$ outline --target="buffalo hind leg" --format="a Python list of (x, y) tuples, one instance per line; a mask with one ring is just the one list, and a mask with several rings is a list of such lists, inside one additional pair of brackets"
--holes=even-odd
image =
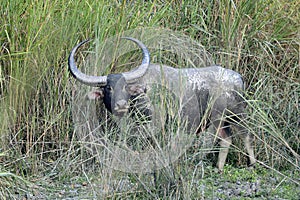
[(252, 166), (256, 163), (256, 161), (254, 153), (253, 144), (254, 138), (253, 134), (251, 134), (243, 125), (241, 120), (240, 124), (238, 124), (235, 126), (237, 130), (237, 134), (240, 135), (241, 139), (243, 140), (246, 151), (248, 155), (249, 161), (249, 165)]
[(250, 167), (251, 166), (253, 166), (256, 162), (255, 155), (254, 157), (253, 141), (254, 140), (252, 135), (248, 134), (244, 134), (244, 139), (243, 137), (245, 147), (248, 154), (249, 160)]
[(226, 159), (229, 151), (229, 148), (232, 143), (232, 139), (229, 132), (229, 128), (228, 127), (226, 128), (221, 128), (218, 130), (218, 134), (220, 138), (219, 145), (220, 145), (220, 149), (218, 157), (217, 168), (218, 166), (219, 171), (222, 171), (225, 164)]

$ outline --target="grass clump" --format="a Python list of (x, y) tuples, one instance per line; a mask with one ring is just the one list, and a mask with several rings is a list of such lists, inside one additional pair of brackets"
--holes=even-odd
[[(294, 198), (299, 187), (299, 157), (300, 131), (299, 111), (300, 77), (299, 2), (295, 0), (288, 1), (198, 1), (116, 1), (26, 1), (21, 2), (3, 1), (0, 6), (0, 27), (0, 134), (1, 140), (0, 155), (5, 151), (6, 156), (0, 156), (0, 195), (10, 198), (16, 198), (27, 195), (25, 189), (19, 186), (26, 180), (42, 184), (45, 189), (49, 184), (53, 190), (38, 189), (39, 193), (29, 192), (38, 196), (60, 193), (59, 197), (78, 196), (88, 197), (129, 198), (211, 198), (218, 196), (225, 199), (229, 196), (227, 188), (240, 181), (244, 192), (234, 190), (230, 190), (231, 194), (248, 198)], [(238, 163), (244, 165), (243, 151), (237, 144), (234, 154), (229, 155), (229, 165), (225, 170), (223, 179), (207, 166), (213, 165), (208, 160), (200, 161), (201, 148), (193, 150), (193, 154), (186, 154), (172, 167), (163, 169), (159, 177), (162, 185), (154, 186), (151, 174), (144, 175), (121, 173), (108, 168), (98, 161), (96, 155), (91, 154), (86, 143), (90, 138), (82, 141), (77, 134), (72, 115), (72, 98), (77, 91), (67, 69), (67, 57), (72, 47), (77, 43), (87, 38), (95, 38), (99, 42), (119, 34), (129, 33), (132, 29), (145, 27), (160, 29), (167, 28), (200, 43), (211, 57), (203, 59), (209, 64), (215, 63), (240, 72), (245, 79), (249, 114), (247, 129), (256, 136), (255, 149), (258, 161), (267, 169), (258, 168), (249, 173), (243, 169), (236, 169)], [(165, 52), (161, 54), (154, 52), (153, 59), (159, 62), (162, 60), (177, 67), (187, 61)], [(124, 63), (104, 66), (103, 71), (107, 73), (123, 71)], [(148, 39), (138, 32), (137, 37), (145, 38), (145, 43), (150, 47), (153, 40)], [(172, 42), (173, 50), (180, 49), (180, 41)], [(61, 192), (65, 186), (69, 192), (75, 189), (78, 193)], [(202, 56), (201, 51), (194, 50), (194, 55)], [(200, 65), (192, 60), (188, 64)], [(271, 189), (262, 191), (263, 185)], [(137, 55), (132, 61), (139, 60)], [(241, 156), (235, 157), (237, 151)], [(21, 195), (16, 197), (16, 191)], [(153, 34), (154, 39), (159, 36)]]

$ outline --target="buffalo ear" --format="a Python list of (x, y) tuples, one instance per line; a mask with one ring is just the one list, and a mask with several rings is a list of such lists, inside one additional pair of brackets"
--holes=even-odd
[(99, 100), (103, 98), (104, 96), (104, 92), (102, 88), (101, 89), (97, 89), (99, 90), (92, 91), (87, 94), (87, 98), (90, 100)]
[(127, 89), (128, 93), (133, 96), (140, 95), (138, 94), (146, 93), (146, 86), (144, 85), (139, 84), (136, 84), (132, 85), (128, 85), (126, 89)]

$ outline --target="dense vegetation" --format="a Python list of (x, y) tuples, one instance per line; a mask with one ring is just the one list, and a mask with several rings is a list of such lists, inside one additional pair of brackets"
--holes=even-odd
[[(248, 101), (249, 117), (248, 129), (256, 136), (255, 149), (260, 166), (250, 175), (241, 170), (234, 170), (231, 166), (238, 167), (238, 163), (246, 164), (241, 156), (230, 155), (228, 170), (216, 184), (224, 184), (223, 179), (227, 177), (235, 183), (240, 178), (257, 183), (257, 177), (265, 176), (274, 180), (274, 185), (265, 185), (274, 189), (254, 194), (263, 198), (274, 193), (274, 199), (284, 192), (283, 198), (296, 198), (299, 192), (300, 116), (300, 6), (299, 0), (235, 1), (224, 0), (214, 1), (205, 0), (201, 1), (182, 0), (162, 1), (79, 1), (59, 0), (31, 1), (2, 1), (0, 7), (1, 16), (0, 21), (1, 30), (0, 35), (0, 134), (1, 138), (0, 155), (0, 196), (11, 198), (18, 198), (25, 195), (50, 195), (54, 197), (64, 197), (65, 193), (61, 192), (55, 196), (58, 191), (63, 191), (63, 187), (73, 188), (89, 186), (89, 197), (102, 196), (119, 198), (124, 197), (142, 199), (171, 197), (186, 198), (211, 198), (215, 197), (226, 198), (226, 194), (217, 192), (210, 179), (215, 176), (222, 176), (215, 173), (210, 167), (199, 169), (193, 156), (199, 151), (187, 152), (174, 168), (163, 171), (160, 177), (161, 186), (154, 186), (149, 183), (150, 176), (126, 174), (109, 170), (97, 163), (91, 163), (78, 138), (73, 135), (74, 127), (72, 120), (72, 91), (70, 85), (70, 77), (67, 67), (67, 57), (72, 47), (79, 41), (89, 38), (95, 38), (100, 41), (128, 30), (148, 27), (161, 29), (167, 28), (185, 35), (202, 44), (211, 56), (212, 62), (240, 72), (243, 76), (247, 85), (246, 92)], [(124, 176), (131, 187), (119, 189), (112, 186), (114, 181), (120, 184)], [(107, 72), (121, 71), (117, 68), (106, 68)], [(94, 187), (99, 182), (102, 193)], [(241, 151), (236, 149), (234, 153), (242, 155)], [(212, 163), (205, 163), (205, 166), (212, 166)], [(80, 194), (65, 194), (75, 196)]]

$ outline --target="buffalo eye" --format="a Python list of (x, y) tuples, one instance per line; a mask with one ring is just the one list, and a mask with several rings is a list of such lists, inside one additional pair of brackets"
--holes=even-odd
[(108, 86), (107, 84), (106, 89), (108, 92), (112, 92), (113, 88), (109, 85)]

